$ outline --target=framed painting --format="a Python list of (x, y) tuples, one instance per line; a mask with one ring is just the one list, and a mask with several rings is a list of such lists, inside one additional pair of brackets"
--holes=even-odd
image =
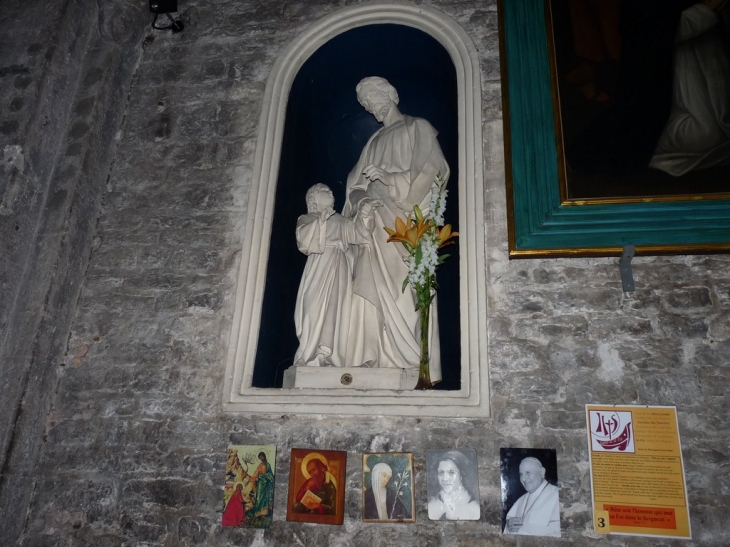
[(275, 465), (276, 447), (272, 445), (229, 445), (227, 451), (224, 493), (224, 509), (222, 517), (222, 526), (264, 528), (270, 528), (272, 520), (275, 478)]
[(344, 519), (344, 501), (345, 477), (347, 453), (343, 451), (325, 451), (305, 449), (292, 449), (291, 454), (289, 486), (287, 509), (287, 521), (342, 525)]
[(620, 255), (625, 246), (634, 245), (638, 254), (730, 252), (730, 109), (730, 57), (727, 40), (730, 23), (730, 7), (714, 9), (688, 0), (629, 2), (625, 0), (499, 0), (499, 6), (510, 258), (585, 255), (601, 256)]
[(413, 453), (372, 453), (363, 455), (363, 521), (381, 523), (406, 522), (415, 522), (414, 500)]

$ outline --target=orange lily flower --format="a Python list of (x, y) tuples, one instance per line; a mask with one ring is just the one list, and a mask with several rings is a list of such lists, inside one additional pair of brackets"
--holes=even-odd
[(460, 234), (456, 231), (452, 232), (452, 228), (450, 224), (446, 224), (440, 229), (438, 233), (438, 237), (439, 249), (445, 246), (455, 243), (452, 238), (456, 237)]
[(429, 227), (429, 222), (425, 218), (421, 218), (417, 225), (410, 229), (415, 229), (415, 243), (411, 246), (415, 247), (422, 236), (425, 234)]
[[(405, 243), (407, 242), (406, 233), (408, 226), (404, 223), (400, 217), (396, 217), (395, 222), (395, 231), (385, 226), (384, 229), (388, 234), (390, 236), (387, 242), (395, 242), (399, 241)], [(410, 225), (410, 217), (408, 217), (407, 221)]]
[(427, 221), (424, 217), (417, 223), (408, 215), (405, 224), (400, 217), (396, 217), (395, 226), (395, 230), (385, 227), (384, 228), (389, 235), (388, 242), (400, 242), (412, 248), (416, 247), (420, 239), (427, 230), (429, 226)]

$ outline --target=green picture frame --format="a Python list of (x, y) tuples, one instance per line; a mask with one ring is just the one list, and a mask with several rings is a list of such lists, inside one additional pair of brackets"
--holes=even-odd
[(621, 254), (625, 246), (634, 245), (637, 254), (689, 254), (730, 252), (730, 195), (688, 196), (669, 198), (613, 198), (609, 200), (567, 200), (561, 186), (564, 176), (563, 146), (559, 132), (560, 122), (556, 106), (551, 59), (552, 40), (548, 18), (548, 0), (498, 0), (504, 120), (506, 172), (510, 259), (558, 256), (615, 256)]

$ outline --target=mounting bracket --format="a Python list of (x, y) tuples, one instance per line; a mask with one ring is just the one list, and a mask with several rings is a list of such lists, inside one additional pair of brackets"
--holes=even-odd
[(635, 254), (635, 245), (628, 245), (623, 247), (623, 251), (619, 262), (619, 267), (623, 290), (625, 292), (634, 292), (635, 288), (631, 263), (632, 259)]

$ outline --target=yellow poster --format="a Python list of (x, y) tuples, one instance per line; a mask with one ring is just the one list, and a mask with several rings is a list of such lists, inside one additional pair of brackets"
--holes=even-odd
[(591, 472), (594, 521), (594, 530), (598, 533), (624, 534), (681, 538), (691, 538), (685, 478), (675, 407), (663, 407), (586, 405), (586, 413)]

